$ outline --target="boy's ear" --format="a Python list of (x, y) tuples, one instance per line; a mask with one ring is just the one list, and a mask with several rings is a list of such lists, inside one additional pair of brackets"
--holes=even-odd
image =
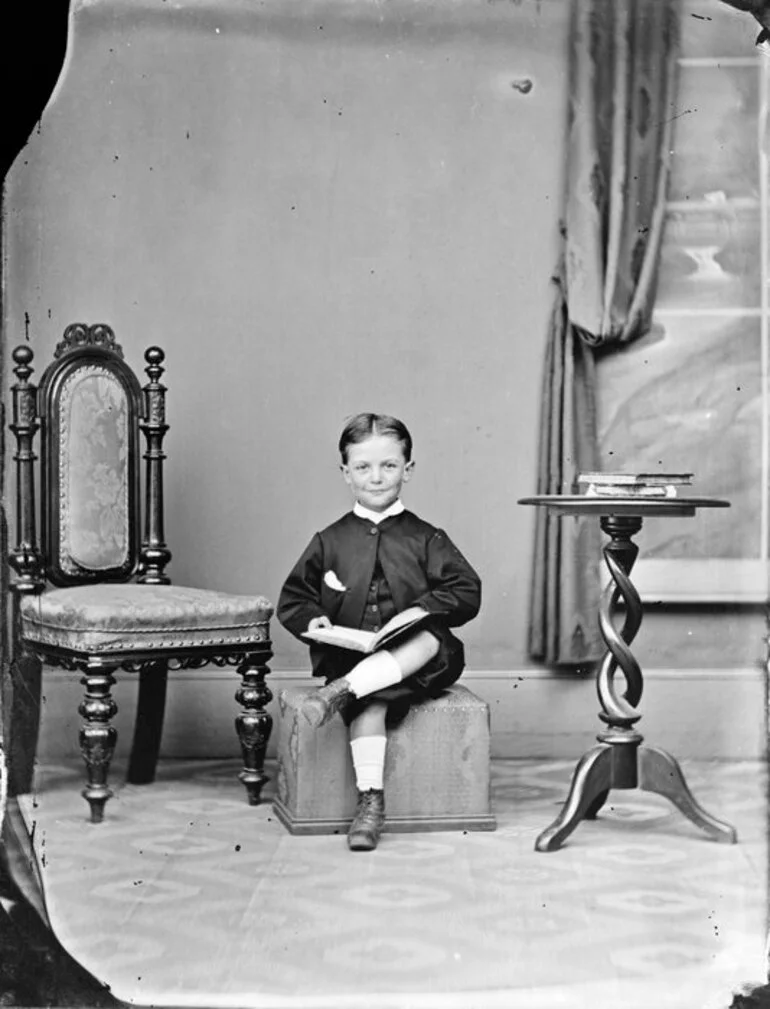
[(405, 464), (404, 473), (404, 481), (408, 481), (412, 474), (415, 464), (414, 460), (411, 460)]
[(344, 478), (345, 482), (349, 485), (351, 484), (351, 478), (349, 468), (346, 464), (340, 464), (340, 470)]

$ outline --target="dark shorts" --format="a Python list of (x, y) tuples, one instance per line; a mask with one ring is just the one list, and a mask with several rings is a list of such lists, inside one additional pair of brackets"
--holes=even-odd
[[(438, 696), (461, 676), (464, 666), (464, 652), (462, 643), (445, 629), (430, 627), (431, 631), (439, 641), (439, 650), (435, 657), (420, 670), (400, 682), (347, 704), (341, 716), (347, 726), (373, 701), (387, 701), (386, 726), (392, 727), (400, 723), (412, 706), (426, 699)], [(329, 683), (349, 673), (364, 657), (360, 653), (336, 647), (328, 647), (319, 674)]]

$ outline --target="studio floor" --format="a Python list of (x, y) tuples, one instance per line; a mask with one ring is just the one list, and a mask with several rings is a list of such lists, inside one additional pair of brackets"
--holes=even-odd
[(349, 853), (343, 836), (292, 837), (272, 813), (270, 784), (263, 805), (248, 807), (233, 761), (164, 761), (153, 786), (121, 786), (121, 767), (113, 768), (114, 795), (101, 826), (88, 823), (78, 764), (38, 766), (34, 792), (19, 803), (34, 843), (52, 928), (67, 951), (122, 1001), (147, 1006), (203, 1006), (257, 1009), (364, 1007), (495, 1009), (605, 1009), (726, 1009), (744, 986), (766, 983), (767, 833), (765, 769), (755, 762), (682, 762), (695, 798), (709, 811), (737, 827), (738, 845), (711, 842), (663, 798), (638, 791), (613, 792), (598, 820), (582, 823), (558, 852), (535, 853), (534, 839), (556, 816), (566, 795), (575, 762), (496, 761), (493, 765), (493, 806), (498, 825), (496, 832), (386, 833), (375, 853)]

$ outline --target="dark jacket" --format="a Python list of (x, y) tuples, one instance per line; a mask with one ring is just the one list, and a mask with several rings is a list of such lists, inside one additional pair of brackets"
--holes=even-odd
[[(441, 646), (439, 654), (431, 664), (430, 677), (422, 677), (426, 688), (429, 680), (438, 690), (457, 679), (464, 665), (463, 644), (448, 630), (472, 619), (480, 611), (481, 585), (478, 575), (444, 532), (407, 511), (385, 519), (378, 525), (351, 512), (315, 535), (287, 578), (281, 591), (276, 612), (280, 623), (300, 640), (311, 619), (324, 615), (333, 623), (358, 628), (362, 624), (367, 597), (377, 558), (390, 589), (397, 613), (413, 605), (421, 606), (434, 616), (429, 626), (439, 639)], [(310, 650), (314, 675), (334, 676), (328, 664), (331, 649), (313, 644)], [(332, 571), (345, 590), (332, 588), (324, 579)]]

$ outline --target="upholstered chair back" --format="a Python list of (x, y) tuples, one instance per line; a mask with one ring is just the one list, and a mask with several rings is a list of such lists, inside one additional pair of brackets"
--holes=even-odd
[(140, 544), (139, 473), (139, 423), (142, 413), (142, 390), (136, 377), (123, 360), (122, 352), (108, 326), (69, 326), (51, 364), (41, 378), (38, 394), (38, 411), (41, 427), (41, 543), (46, 579), (59, 587), (108, 580), (127, 580), (137, 571)]

